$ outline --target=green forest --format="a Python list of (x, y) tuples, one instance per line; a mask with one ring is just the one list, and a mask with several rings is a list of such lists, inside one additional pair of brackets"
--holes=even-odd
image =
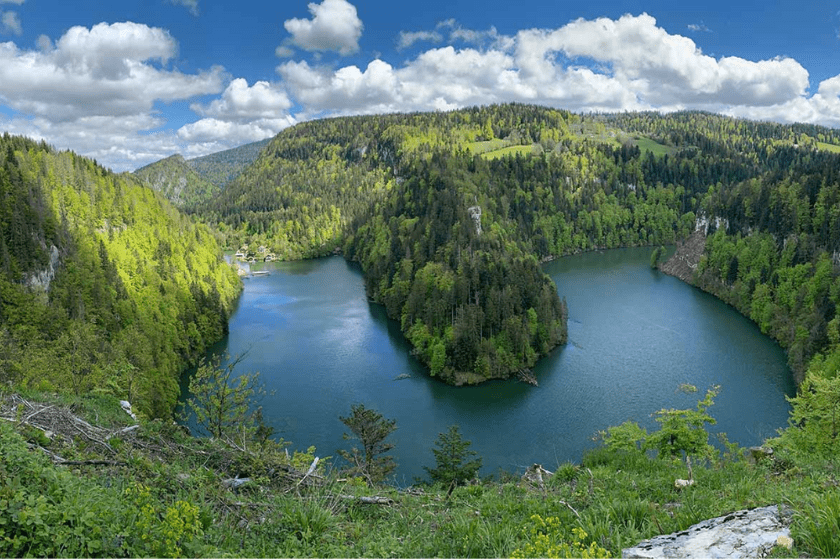
[(433, 375), (452, 383), (469, 383), (521, 373), (565, 338), (565, 302), (538, 268), (541, 261), (593, 249), (671, 244), (685, 238), (701, 224), (709, 237), (707, 257), (699, 267), (695, 283), (736, 307), (787, 348), (797, 381), (802, 381), (811, 357), (836, 344), (837, 265), (840, 243), (837, 178), (838, 154), (827, 147), (840, 145), (837, 132), (822, 127), (750, 122), (705, 113), (582, 115), (530, 105), (510, 104), (439, 113), (337, 118), (303, 123), (278, 134), (251, 165), (212, 200), (194, 207), (195, 216), (219, 229), (228, 250), (247, 244), (266, 246), (281, 259), (310, 258), (338, 252), (362, 264), (369, 298), (384, 305)]
[(229, 314), (241, 287), (235, 271), (225, 263), (212, 231), (180, 213), (158, 194), (125, 175), (117, 175), (71, 152), (58, 152), (47, 145), (5, 135), (0, 140), (0, 332), (0, 378), (4, 384), (47, 391), (105, 394), (128, 400), (150, 417), (171, 417), (179, 395), (180, 374), (226, 332)]
[[(730, 511), (772, 503), (792, 507), (794, 549), (774, 549), (773, 556), (836, 557), (840, 515), (837, 464), (840, 404), (840, 132), (822, 127), (754, 122), (701, 112), (580, 114), (530, 105), (508, 104), (451, 111), (323, 119), (292, 126), (255, 150), (208, 160), (202, 173), (178, 156), (149, 167), (158, 174), (115, 174), (89, 159), (9, 134), (0, 139), (0, 522), (0, 551), (7, 556), (75, 556), (572, 557), (617, 556), (623, 547)], [(480, 463), (456, 425), (440, 435), (428, 479), (406, 489), (387, 485), (394, 422), (356, 403), (336, 412), (356, 447), (338, 452), (348, 465), (317, 457), (314, 449), (288, 453), (288, 443), (274, 436), (250, 401), (260, 393), (257, 377), (200, 362), (208, 347), (222, 337), (242, 285), (221, 251), (261, 245), (283, 260), (339, 254), (361, 266), (368, 298), (384, 307), (434, 377), (455, 385), (520, 375), (566, 338), (567, 304), (539, 265), (556, 257), (598, 249), (649, 245), (657, 266), (662, 247), (697, 237), (702, 248), (688, 281), (733, 306), (781, 344), (798, 385), (789, 425), (754, 456), (720, 436), (712, 446), (715, 387), (693, 409), (651, 411), (660, 427), (649, 432), (630, 422), (607, 429), (579, 464), (567, 463), (529, 477), (503, 472), (482, 481), (475, 476)], [(199, 365), (191, 383), (191, 405), (215, 438), (191, 438), (172, 422), (182, 374), (191, 365)], [(179, 191), (187, 167), (205, 186)], [(136, 424), (118, 406), (124, 398), (140, 413)], [(673, 480), (687, 477), (697, 484), (675, 489)]]

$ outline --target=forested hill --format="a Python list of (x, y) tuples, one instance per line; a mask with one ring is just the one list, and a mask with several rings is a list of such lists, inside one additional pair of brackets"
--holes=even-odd
[(265, 139), (215, 153), (186, 160), (187, 165), (193, 169), (202, 179), (222, 189), (245, 169), (249, 165), (254, 162), (264, 147), (269, 143), (271, 139)]
[(226, 332), (228, 316), (241, 285), (234, 271), (224, 262), (219, 246), (207, 226), (195, 224), (153, 191), (126, 174), (117, 175), (80, 156), (22, 138), (5, 135), (0, 140), (0, 382), (46, 391), (57, 390), (83, 394), (93, 391), (129, 400), (149, 416), (170, 417), (178, 398), (180, 372)]
[(184, 159), (181, 155), (177, 154), (133, 171), (133, 175), (146, 185), (159, 192), (167, 199), (179, 208), (189, 208), (197, 204), (208, 200), (218, 193), (220, 187), (202, 178)]
[[(701, 266), (700, 284), (753, 317), (761, 307), (759, 324), (790, 350), (791, 364), (801, 379), (810, 357), (826, 349), (835, 336), (836, 272), (839, 247), (836, 173), (840, 166), (840, 137), (834, 130), (808, 125), (784, 125), (744, 121), (705, 113), (582, 115), (535, 106), (512, 104), (436, 113), (337, 118), (304, 123), (284, 131), (269, 143), (257, 160), (213, 200), (196, 208), (199, 216), (222, 229), (230, 249), (246, 243), (265, 246), (281, 258), (292, 259), (324, 255), (340, 249), (363, 266), (369, 297), (386, 305), (433, 374), (458, 382), (505, 376), (525, 368), (565, 337), (563, 304), (548, 295), (554, 288), (536, 267), (540, 260), (597, 248), (667, 244), (686, 237), (698, 223), (726, 224)], [(763, 238), (767, 236), (766, 266), (747, 266), (751, 255), (736, 256), (722, 242), (745, 245)], [(816, 274), (818, 286), (805, 286)]]
[(199, 204), (211, 199), (256, 159), (259, 153), (268, 143), (267, 139), (227, 150), (188, 160), (177, 154), (135, 170), (132, 174), (152, 188), (160, 192), (171, 202), (179, 208), (188, 210)]

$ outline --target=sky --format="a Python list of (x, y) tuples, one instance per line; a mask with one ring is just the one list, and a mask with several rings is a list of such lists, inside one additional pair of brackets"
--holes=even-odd
[(805, 122), (840, 128), (840, 0), (791, 2), (638, 0), (570, 2), (561, 0), (426, 0), (414, 3), (386, 0), (123, 0), (0, 0), (0, 131), (24, 135), (92, 158), (116, 171), (132, 170), (178, 152), (188, 159), (269, 137), (297, 123), (325, 116), (439, 110), (514, 101), (586, 112), (699, 109), (759, 120)]

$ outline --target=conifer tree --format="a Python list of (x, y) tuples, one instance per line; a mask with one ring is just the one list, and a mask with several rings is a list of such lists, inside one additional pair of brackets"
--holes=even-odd
[(435, 443), (437, 448), (433, 450), (437, 463), (435, 468), (424, 467), (431, 477), (433, 482), (440, 482), (446, 485), (457, 485), (475, 477), (482, 464), (482, 458), (478, 457), (476, 452), (470, 449), (471, 442), (463, 439), (458, 426), (450, 425), (447, 433), (439, 433)]
[(395, 420), (385, 418), (379, 413), (371, 409), (367, 409), (362, 403), (351, 406), (351, 416), (338, 418), (349, 428), (354, 435), (343, 434), (344, 439), (350, 439), (355, 436), (361, 441), (363, 448), (362, 452), (355, 447), (348, 451), (339, 449), (338, 453), (351, 464), (350, 472), (366, 477), (371, 482), (376, 482), (382, 480), (395, 469), (396, 463), (392, 457), (381, 455), (392, 449), (395, 445), (384, 441), (396, 428)]

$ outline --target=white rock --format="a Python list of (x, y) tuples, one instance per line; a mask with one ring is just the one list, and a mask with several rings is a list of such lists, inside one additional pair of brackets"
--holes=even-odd
[(767, 506), (748, 510), (740, 510), (727, 515), (701, 522), (677, 533), (655, 537), (636, 546), (622, 550), (622, 558), (764, 558), (777, 543), (781, 544), (790, 534), (791, 515), (788, 509), (780, 506)]

